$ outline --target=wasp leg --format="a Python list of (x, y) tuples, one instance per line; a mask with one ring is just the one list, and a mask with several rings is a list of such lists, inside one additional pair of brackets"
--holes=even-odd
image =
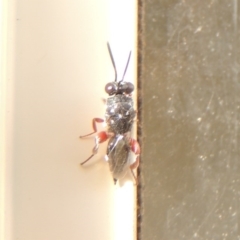
[(95, 155), (98, 153), (99, 144), (107, 140), (108, 139), (108, 135), (107, 132), (103, 131), (101, 132), (99, 132), (95, 138), (95, 145), (92, 151), (92, 155), (83, 162), (80, 164), (82, 165), (86, 163), (88, 161)]
[(139, 165), (139, 160), (140, 148), (139, 144), (136, 140), (132, 139), (130, 139), (130, 143), (131, 151), (135, 153), (137, 156), (136, 155), (136, 160), (130, 165), (130, 169), (133, 176), (135, 180), (136, 185), (138, 184), (138, 180), (136, 176), (135, 175), (133, 170), (134, 170), (135, 168), (136, 170)]
[(137, 168), (139, 164), (139, 157), (138, 155), (134, 163), (130, 165), (130, 170), (135, 181), (135, 184), (138, 185), (138, 179), (133, 170)]
[(104, 122), (104, 119), (98, 118), (93, 118), (92, 122), (92, 126), (94, 131), (91, 133), (81, 136), (79, 137), (82, 138), (83, 138), (91, 135), (97, 132), (97, 124), (95, 123), (100, 123)]
[(106, 98), (102, 98), (102, 101), (105, 105), (107, 103), (107, 99)]
[(133, 168), (132, 170), (130, 166), (130, 170), (133, 177), (135, 181), (135, 185), (138, 185), (138, 179), (133, 170)]

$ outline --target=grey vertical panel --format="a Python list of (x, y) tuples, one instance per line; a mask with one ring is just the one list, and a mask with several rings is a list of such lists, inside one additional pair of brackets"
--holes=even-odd
[(142, 137), (141, 189), (142, 215), (140, 236), (142, 240), (223, 239), (240, 239), (240, 143), (239, 139), (240, 115), (240, 80), (239, 76), (240, 66), (239, 11), (240, 3), (236, 0), (225, 1), (209, 0), (194, 1), (186, 0), (144, 0), (143, 4), (141, 26), (143, 32), (141, 36), (141, 59), (140, 72), (141, 80), (142, 121), (141, 125)]

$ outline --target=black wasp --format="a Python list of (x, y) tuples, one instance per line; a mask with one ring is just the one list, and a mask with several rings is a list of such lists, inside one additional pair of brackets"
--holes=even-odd
[[(134, 89), (134, 85), (130, 82), (125, 82), (124, 79), (127, 70), (131, 55), (131, 52), (130, 52), (122, 79), (119, 81), (117, 81), (117, 72), (115, 62), (111, 50), (109, 43), (107, 43), (109, 53), (113, 66), (115, 73), (115, 80), (106, 84), (105, 89), (106, 92), (109, 96), (106, 101), (107, 108), (105, 114), (105, 119), (99, 118), (93, 118), (92, 122), (93, 128), (93, 132), (89, 134), (79, 137), (83, 138), (91, 135), (97, 132), (97, 123), (101, 123), (105, 121), (108, 127), (107, 131), (102, 131), (98, 133), (95, 137), (95, 145), (92, 151), (92, 155), (83, 162), (82, 161), (81, 166), (91, 159), (98, 152), (99, 144), (109, 139), (106, 155), (106, 159), (109, 163), (111, 173), (112, 172), (114, 183), (119, 179), (124, 176), (127, 170), (130, 169), (133, 176), (137, 184), (137, 179), (134, 174), (133, 169), (137, 168), (139, 164), (140, 147), (137, 141), (130, 137), (131, 130), (136, 113), (134, 109), (133, 102), (131, 95)], [(132, 163), (130, 155), (131, 151), (136, 154), (136, 159)]]

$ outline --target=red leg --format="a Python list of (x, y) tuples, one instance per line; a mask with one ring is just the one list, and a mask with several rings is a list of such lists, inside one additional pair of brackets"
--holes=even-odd
[(134, 152), (137, 156), (136, 155), (136, 160), (130, 165), (130, 169), (133, 176), (135, 180), (137, 186), (138, 182), (137, 177), (135, 175), (133, 171), (135, 169), (139, 166), (139, 161), (140, 147), (138, 142), (134, 139), (130, 139), (130, 143), (131, 151)]
[(104, 119), (98, 118), (93, 118), (92, 122), (92, 126), (94, 131), (92, 133), (81, 136), (79, 137), (82, 138), (83, 138), (91, 135), (97, 132), (97, 123), (101, 123), (104, 122)]
[(92, 151), (92, 155), (83, 162), (80, 164), (82, 165), (86, 163), (88, 161), (95, 155), (97, 154), (99, 146), (99, 143), (101, 143), (107, 140), (109, 136), (108, 136), (107, 132), (103, 131), (101, 132), (99, 132), (95, 138), (95, 145)]
[(130, 165), (130, 169), (133, 169), (131, 170), (136, 169), (137, 169), (139, 165), (139, 156), (137, 156), (135, 162)]
[(140, 153), (140, 148), (139, 144), (136, 140), (131, 138), (130, 141), (130, 145), (132, 153), (133, 152), (137, 155), (141, 154)]

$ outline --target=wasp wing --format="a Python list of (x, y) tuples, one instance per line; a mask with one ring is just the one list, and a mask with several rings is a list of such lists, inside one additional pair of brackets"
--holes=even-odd
[(129, 157), (130, 149), (128, 141), (128, 139), (122, 135), (117, 135), (111, 138), (110, 138), (107, 149), (107, 153), (109, 164), (110, 170), (112, 173), (114, 179), (116, 180), (122, 178), (126, 173), (129, 166)]

